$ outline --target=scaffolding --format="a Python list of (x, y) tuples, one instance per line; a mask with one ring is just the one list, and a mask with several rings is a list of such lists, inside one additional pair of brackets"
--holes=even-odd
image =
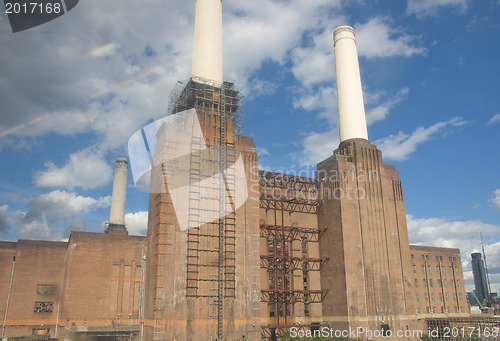
[[(217, 339), (223, 340), (224, 299), (236, 297), (236, 215), (233, 195), (236, 187), (235, 164), (239, 156), (235, 143), (243, 130), (243, 115), (240, 110), (240, 95), (233, 83), (225, 82), (220, 87), (207, 81), (198, 82), (191, 79), (185, 84), (180, 82), (172, 93), (169, 111), (172, 115), (195, 107), (204, 136), (192, 137), (189, 166), (187, 253), (187, 265), (186, 296), (192, 298), (207, 298), (211, 299), (208, 311), (209, 318), (217, 320)], [(218, 212), (218, 219), (208, 223), (203, 223), (202, 215), (208, 212)], [(200, 152), (206, 146), (210, 150), (205, 158)], [(207, 174), (217, 174), (207, 181)]]
[[(269, 309), (269, 316), (274, 325), (262, 326), (261, 338), (275, 340), (282, 337), (284, 332), (294, 325), (289, 323), (293, 316), (310, 316), (310, 304), (322, 303), (328, 291), (324, 290), (312, 290), (310, 280), (310, 274), (314, 271), (320, 271), (328, 259), (310, 256), (309, 249), (310, 243), (318, 243), (326, 229), (298, 226), (290, 226), (284, 225), (284, 211), (289, 214), (296, 213), (316, 214), (320, 206), (317, 193), (317, 183), (314, 179), (264, 171), (260, 171), (260, 208), (275, 212), (275, 224), (260, 223), (260, 236), (266, 243), (266, 254), (260, 255), (260, 267), (267, 270), (268, 282), (268, 287), (261, 289), (261, 302), (267, 302)], [(313, 328), (321, 326), (319, 322), (300, 326), (300, 328)], [(296, 313), (296, 303), (301, 303), (304, 309), (303, 313)], [(280, 219), (281, 225), (277, 223)]]
[(269, 210), (278, 210), (291, 212), (312, 213), (317, 213), (320, 206), (320, 202), (318, 198), (317, 180), (309, 178), (265, 171), (259, 171), (259, 179), (261, 191), (260, 196), (260, 207)]

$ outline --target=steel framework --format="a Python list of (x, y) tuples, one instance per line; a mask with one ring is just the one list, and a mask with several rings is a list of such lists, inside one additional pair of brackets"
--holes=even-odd
[(260, 192), (260, 207), (269, 210), (278, 210), (292, 212), (313, 213), (317, 213), (321, 203), (318, 199), (317, 180), (310, 178), (283, 174), (279, 173), (264, 171), (259, 171)]
[[(260, 193), (260, 207), (268, 211), (274, 211), (274, 224), (261, 223), (260, 228), (260, 237), (267, 243), (266, 253), (260, 256), (260, 267), (267, 270), (268, 282), (267, 288), (261, 289), (261, 302), (267, 302), (269, 309), (269, 316), (274, 319), (275, 326), (263, 326), (261, 335), (263, 339), (277, 340), (283, 336), (283, 332), (294, 326), (288, 324), (287, 319), (293, 316), (310, 316), (310, 305), (321, 303), (327, 294), (326, 290), (312, 290), (310, 280), (310, 273), (314, 271), (320, 271), (328, 259), (324, 258), (310, 257), (310, 251), (311, 243), (317, 244), (326, 229), (297, 226), (288, 226), (283, 224), (285, 211), (290, 214), (297, 213), (316, 214), (321, 204), (318, 198), (317, 183), (315, 179), (264, 171), (259, 171)], [(296, 310), (296, 303), (302, 303), (299, 307), (305, 310), (301, 312)], [(304, 325), (300, 328), (319, 326), (319, 324)], [(280, 214), (282, 219), (277, 219)]]

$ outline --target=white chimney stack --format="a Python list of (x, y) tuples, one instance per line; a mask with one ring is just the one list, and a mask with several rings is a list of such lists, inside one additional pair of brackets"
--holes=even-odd
[(349, 26), (340, 26), (334, 32), (334, 43), (337, 91), (339, 116), (340, 142), (351, 139), (359, 138), (368, 140), (367, 128), (362, 91), (357, 51), (354, 32), (353, 28)]
[(222, 65), (222, 7), (221, 0), (197, 0), (196, 3), (193, 56), (192, 69), (192, 77), (196, 82), (217, 86), (221, 86), (223, 82)]
[(107, 231), (115, 229), (125, 229), (125, 211), (126, 199), (127, 179), (128, 163), (127, 159), (123, 158), (118, 158), (116, 161), (116, 166), (114, 178), (112, 197), (110, 216), (109, 226)]

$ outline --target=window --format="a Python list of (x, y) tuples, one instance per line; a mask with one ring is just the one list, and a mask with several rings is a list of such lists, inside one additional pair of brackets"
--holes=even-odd
[(441, 272), (444, 276), (445, 272), (445, 266), (442, 266), (442, 272)]
[(429, 313), (430, 313), (431, 310), (430, 307), (426, 307), (426, 312)]
[(443, 285), (446, 289), (447, 285), (447, 281), (445, 278), (443, 281)]
[(420, 314), (421, 312), (421, 307), (418, 307), (417, 309), (417, 313)]
[(439, 275), (440, 271), (440, 267), (438, 266), (436, 266), (436, 273), (438, 273)]
[(457, 287), (460, 288), (460, 282), (457, 278), (456, 283)]
[(36, 329), (32, 329), (32, 335), (35, 336), (42, 336), (49, 335), (50, 331), (50, 329), (44, 329), (38, 328)]
[(417, 292), (416, 297), (417, 302), (420, 302), (420, 293), (419, 295)]
[(439, 257), (436, 255), (435, 257), (437, 262), (439, 259)]
[(429, 283), (430, 287), (433, 287), (433, 279), (429, 279)]
[(463, 294), (459, 293), (459, 300), (462, 300), (462, 295)]
[(457, 260), (456, 259), (456, 257), (453, 257), (453, 261)]
[(463, 307), (460, 307), (460, 312), (463, 313), (464, 311)]
[(37, 294), (46, 295), (52, 295), (57, 294), (56, 287), (55, 285), (43, 284), (38, 284), (37, 287)]
[(450, 300), (449, 299), (449, 294), (447, 293), (446, 292), (445, 297), (446, 301)]
[(307, 238), (305, 237), (303, 237), (301, 241), (302, 253), (302, 257), (305, 258), (308, 256), (308, 247)]
[(415, 255), (413, 254), (411, 254), (411, 258), (414, 259), (415, 257)]
[(445, 312), (445, 308), (443, 307), (441, 307), (441, 313), (444, 313)]
[(436, 313), (436, 307), (433, 307), (432, 310), (433, 313)]
[(415, 287), (418, 287), (419, 285), (418, 279), (415, 279)]
[(442, 282), (441, 279), (438, 279), (437, 282), (439, 288), (443, 287), (442, 286)]
[(441, 293), (440, 292), (439, 297), (440, 301), (443, 301), (443, 294)]
[(417, 266), (415, 265), (413, 265), (413, 272), (416, 273), (417, 271)]
[(455, 273), (458, 273), (458, 267), (455, 267)]
[(53, 312), (53, 302), (35, 302), (34, 311), (36, 313), (42, 313), (49, 312)]
[(421, 255), (422, 259), (425, 260), (425, 255)]
[(429, 301), (429, 296), (427, 292), (425, 295), (425, 300), (426, 302)]
[(453, 267), (451, 266), (450, 265), (449, 270), (450, 274), (453, 274)]
[(433, 292), (431, 295), (431, 300), (434, 301), (435, 301), (435, 295)]
[(443, 258), (442, 256), (439, 257), (441, 261)]
[(452, 287), (455, 287), (455, 281), (453, 280), (451, 280), (451, 283)]
[(429, 264), (428, 266), (428, 272), (429, 274), (433, 272), (431, 270), (432, 268)]
[(429, 286), (428, 285), (427, 279), (423, 279), (424, 288), (425, 287)]
[(458, 313), (459, 310), (457, 306), (455, 306), (455, 313)]
[(424, 257), (428, 260), (429, 259), (429, 255), (427, 255)]
[(422, 273), (425, 273), (426, 272), (425, 265), (422, 265), (421, 267)]
[(447, 309), (447, 313), (450, 313), (450, 307), (447, 307), (446, 311)]
[(453, 294), (453, 301), (456, 301), (457, 299), (457, 294)]

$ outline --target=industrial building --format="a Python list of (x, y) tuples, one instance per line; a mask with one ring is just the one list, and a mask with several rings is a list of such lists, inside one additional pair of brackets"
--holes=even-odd
[[(241, 118), (238, 90), (234, 84), (222, 79), (222, 0), (197, 0), (192, 77), (173, 96), (171, 110), (175, 124), (191, 134), (171, 141), (167, 123), (159, 130), (151, 170), (148, 237), (128, 236), (124, 223), (127, 161), (117, 159), (110, 222), (105, 233), (72, 232), (68, 242), (26, 241), (0, 242), (0, 311), (5, 312), (1, 335), (8, 340), (25, 337), (79, 340), (242, 340), (277, 339), (292, 328), (313, 331), (326, 327), (339, 331), (361, 328), (366, 331), (427, 331), (428, 326), (449, 326), (453, 318), (466, 324), (470, 316), (464, 285), (459, 250), (409, 245), (402, 183), (395, 166), (384, 163), (381, 151), (368, 141), (368, 137), (354, 32), (351, 27), (341, 26), (334, 31), (335, 57), (339, 112), (340, 146), (332, 146), (332, 155), (318, 164), (315, 179), (259, 170), (254, 139), (242, 135), (238, 128)], [(414, 335), (406, 334), (398, 339), (417, 339)], [(378, 339), (367, 335), (357, 335), (364, 339)]]

